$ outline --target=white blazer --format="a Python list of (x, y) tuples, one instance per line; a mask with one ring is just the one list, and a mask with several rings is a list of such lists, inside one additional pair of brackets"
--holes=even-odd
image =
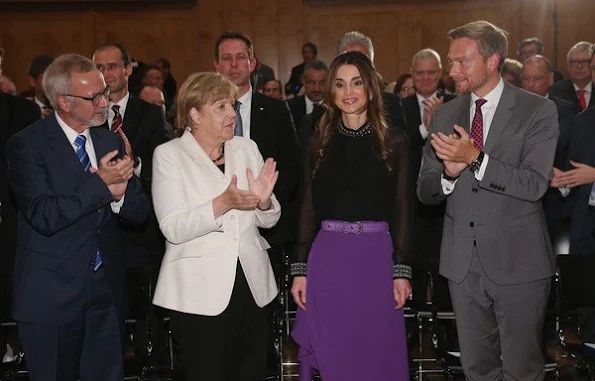
[(225, 174), (218, 168), (198, 144), (190, 132), (186, 131), (182, 136), (158, 147), (154, 152), (153, 163), (152, 194), (155, 211), (160, 228), (166, 238), (166, 250), (161, 266), (154, 297), (153, 303), (165, 308), (186, 313), (214, 316), (222, 313), (229, 303), (234, 283), (238, 257), (244, 271), (249, 287), (258, 306), (266, 306), (277, 294), (277, 288), (267, 250), (270, 246), (259, 233), (258, 227), (267, 228), (273, 227), (279, 219), (281, 211), (279, 203), (273, 194), (271, 210), (263, 211), (258, 209), (250, 211), (231, 210), (215, 220), (211, 201), (228, 187), (235, 173), (239, 189), (248, 190), (246, 168), (250, 168), (257, 177), (264, 163), (256, 144), (251, 140), (236, 136), (225, 143)]

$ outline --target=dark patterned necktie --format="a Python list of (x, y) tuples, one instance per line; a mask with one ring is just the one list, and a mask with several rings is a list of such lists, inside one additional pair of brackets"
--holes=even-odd
[[(74, 143), (77, 151), (75, 151), (81, 165), (86, 173), (90, 173), (90, 160), (88, 155), (86, 151), (86, 137), (83, 135), (78, 135), (76, 138)], [(96, 254), (94, 267), (94, 271), (97, 271), (102, 264), (102, 258), (99, 249), (97, 249)]]
[(111, 130), (113, 132), (118, 132), (118, 130), (122, 128), (123, 122), (122, 116), (119, 111), (120, 107), (119, 105), (114, 105), (113, 104), (112, 109), (114, 113), (114, 117), (112, 121)]
[(472, 123), (471, 133), (471, 137), (474, 143), (474, 146), (480, 150), (484, 149), (483, 148), (483, 117), (481, 107), (488, 101), (480, 98), (475, 101), (476, 107), (474, 117)]
[(234, 106), (236, 114), (236, 117), (234, 129), (234, 135), (237, 136), (243, 136), (243, 125), (240, 110), (242, 103), (238, 101), (236, 101)]

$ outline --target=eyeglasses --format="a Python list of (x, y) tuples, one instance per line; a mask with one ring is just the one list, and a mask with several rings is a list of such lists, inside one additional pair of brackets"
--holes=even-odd
[(99, 71), (103, 72), (107, 70), (108, 71), (114, 71), (118, 69), (123, 67), (124, 65), (116, 63), (109, 63), (105, 65), (101, 64), (97, 64), (96, 67)]
[(104, 90), (104, 91), (97, 94), (91, 97), (88, 97), (70, 94), (64, 94), (62, 95), (67, 96), (79, 98), (87, 101), (91, 101), (93, 105), (94, 106), (98, 106), (102, 99), (104, 98), (107, 100), (109, 100), (110, 89), (108, 85)]
[(580, 60), (570, 60), (568, 61), (569, 65), (577, 66), (582, 65), (588, 65), (592, 62), (591, 61), (590, 59), (584, 59)]
[(424, 71), (420, 70), (417, 70), (413, 71), (414, 76), (419, 77), (425, 76), (426, 75), (434, 77), (440, 73), (440, 70), (428, 70)]
[(410, 87), (404, 86), (400, 88), (400, 91), (407, 92), (413, 92), (415, 90), (414, 87)]

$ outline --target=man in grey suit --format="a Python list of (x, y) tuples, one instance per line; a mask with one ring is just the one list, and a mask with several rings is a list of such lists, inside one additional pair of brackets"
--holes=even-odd
[(457, 92), (461, 95), (435, 111), (431, 128), (433, 132), (424, 149), (417, 190), (421, 202), (432, 205), (447, 199), (439, 272), (447, 278), (456, 316), (462, 363), (466, 378), (470, 380), (494, 380), (499, 379), (532, 380), (543, 378), (544, 360), (541, 349), (542, 326), (550, 287), (550, 278), (554, 273), (554, 259), (540, 200), (546, 191), (555, 153), (558, 130), (556, 107), (550, 100), (510, 86), (501, 79), (500, 70), (508, 50), (506, 32), (485, 21), (476, 21), (449, 31), (450, 45), (448, 57)]

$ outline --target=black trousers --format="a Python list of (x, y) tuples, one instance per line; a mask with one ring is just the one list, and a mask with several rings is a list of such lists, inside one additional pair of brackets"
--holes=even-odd
[(262, 381), (265, 377), (268, 339), (272, 332), (270, 312), (270, 307), (259, 308), (256, 304), (247, 283), (243, 270), (238, 262), (234, 286), (229, 304), (225, 310), (218, 316), (208, 316), (183, 313), (175, 311), (170, 311), (173, 336), (180, 346), (181, 358), (181, 364), (187, 380), (214, 381)]

